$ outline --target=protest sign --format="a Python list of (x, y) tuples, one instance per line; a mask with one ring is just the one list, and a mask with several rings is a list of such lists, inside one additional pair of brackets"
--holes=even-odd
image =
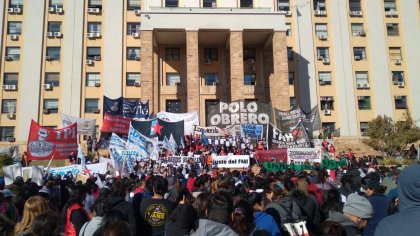
[(230, 125), (251, 124), (267, 124), (270, 122), (271, 114), (271, 105), (254, 101), (238, 101), (229, 103), (219, 102), (214, 105), (210, 104), (208, 105), (206, 121), (207, 125), (221, 127), (225, 127)]
[(321, 163), (321, 158), (319, 154), (315, 148), (289, 148), (287, 152), (288, 152), (288, 161), (289, 165), (292, 161), (295, 163), (302, 163), (307, 161), (311, 163), (315, 162), (320, 163)]
[(62, 126), (65, 127), (69, 126), (74, 123), (77, 123), (77, 131), (78, 135), (86, 135), (91, 136), (93, 135), (95, 131), (96, 119), (77, 118), (63, 113), (61, 113), (61, 118)]
[(50, 160), (54, 155), (54, 159), (67, 159), (72, 152), (77, 154), (77, 124), (75, 123), (71, 124), (71, 125), (61, 129), (53, 129), (40, 126), (39, 124), (32, 120), (28, 139), (27, 152), (27, 160)]
[(9, 185), (13, 183), (16, 177), (21, 176), (22, 176), (22, 167), (20, 163), (16, 163), (18, 164), (15, 164), (7, 166), (2, 166), (4, 178), (5, 184), (5, 185)]
[(31, 174), (32, 182), (37, 183), (40, 187), (43, 184), (44, 170), (43, 166), (32, 166), (31, 169)]
[(255, 153), (255, 157), (259, 165), (263, 165), (264, 162), (273, 162), (271, 161), (278, 162), (286, 162), (287, 160), (287, 148), (279, 148), (281, 149), (263, 150), (257, 150)]
[(200, 162), (200, 156), (168, 156), (170, 157), (165, 157), (164, 160), (165, 161), (168, 163), (176, 164), (181, 165), (188, 164), (190, 160), (193, 160), (194, 163), (196, 163)]
[[(284, 171), (289, 169), (305, 171), (303, 170), (312, 170), (314, 169), (314, 165), (309, 163), (310, 164), (291, 164), (283, 163), (265, 162), (263, 167), (269, 171)], [(320, 166), (321, 170), (325, 168), (330, 170), (333, 169), (338, 168), (342, 166), (346, 166), (347, 164), (346, 160), (342, 161), (326, 160), (322, 160), (322, 162)]]
[(121, 116), (113, 116), (106, 113), (105, 113), (103, 121), (103, 124), (101, 128), (101, 132), (109, 132), (121, 134), (128, 134), (131, 120), (130, 118), (125, 118)]
[(129, 136), (128, 134), (127, 145), (127, 149), (131, 150), (135, 150), (139, 153), (138, 154), (137, 160), (142, 159), (149, 159), (151, 156), (156, 157), (158, 154), (158, 139), (156, 138), (150, 138), (146, 137), (139, 132), (130, 125)]
[(94, 164), (90, 164), (86, 165), (86, 170), (85, 168), (84, 170), (82, 165), (74, 165), (66, 166), (62, 167), (50, 168), (49, 173), (50, 173), (55, 176), (55, 175), (59, 175), (64, 176), (69, 173), (71, 173), (74, 178), (77, 174), (79, 174), (92, 175), (96, 173), (99, 174), (105, 174), (107, 170), (107, 164), (105, 163), (96, 163)]
[(263, 125), (245, 124), (241, 124), (241, 137), (246, 137), (258, 139), (262, 139), (263, 133)]
[(212, 156), (213, 166), (220, 168), (245, 168), (249, 167), (249, 155), (229, 155), (227, 156)]
[(302, 124), (300, 123), (289, 132), (283, 132), (276, 127), (271, 123), (268, 125), (267, 138), (268, 149), (275, 148), (306, 148), (310, 147), (310, 141), (306, 131)]
[(278, 128), (282, 131), (286, 132), (290, 132), (292, 128), (296, 126), (297, 124), (302, 123), (308, 133), (312, 136), (312, 131), (320, 130), (321, 126), (320, 116), (319, 113), (318, 106), (315, 106), (310, 112), (306, 112), (302, 110), (299, 106), (294, 106), (291, 110), (287, 111), (281, 111), (274, 108), (274, 112), (276, 120), (276, 124)]
[(176, 122), (183, 121), (184, 123), (184, 133), (185, 135), (192, 134), (194, 131), (194, 126), (198, 126), (199, 124), (199, 120), (197, 112), (181, 113), (173, 113), (161, 111), (162, 112), (157, 113), (157, 117), (162, 120), (170, 122)]
[(134, 119), (147, 119), (149, 116), (149, 100), (145, 103), (143, 103), (139, 100), (132, 100), (124, 98), (123, 97), (123, 101), (122, 116), (124, 117)]
[[(223, 137), (225, 136), (225, 132), (220, 128), (214, 126), (212, 127), (203, 127), (196, 125), (195, 125), (193, 129), (194, 133), (194, 135), (199, 134), (197, 135), (201, 135), (204, 129), (204, 135), (207, 137)], [(187, 134), (189, 133), (184, 133)]]

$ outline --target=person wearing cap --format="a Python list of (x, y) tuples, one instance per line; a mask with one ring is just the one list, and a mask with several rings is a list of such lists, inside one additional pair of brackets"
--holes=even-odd
[(380, 185), (379, 181), (371, 180), (365, 187), (368, 197), (369, 202), (371, 203), (374, 211), (373, 216), (368, 222), (367, 226), (364, 229), (364, 236), (373, 236), (376, 228), (379, 222), (384, 218), (388, 216), (389, 199), (384, 195), (386, 188), (387, 187)]
[(387, 217), (380, 222), (375, 231), (375, 236), (414, 235), (419, 235), (420, 229), (419, 219), (420, 219), (420, 164), (413, 164), (403, 169), (398, 177), (398, 182), (399, 212), (393, 215)]
[(359, 236), (363, 235), (362, 230), (366, 226), (368, 221), (373, 215), (373, 209), (371, 203), (365, 198), (356, 193), (348, 195), (347, 202), (344, 204), (343, 213), (333, 211), (329, 212), (329, 219), (326, 221), (333, 221), (341, 224), (346, 230), (348, 236)]

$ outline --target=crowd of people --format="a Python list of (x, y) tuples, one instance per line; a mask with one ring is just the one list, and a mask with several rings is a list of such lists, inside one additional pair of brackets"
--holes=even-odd
[(420, 216), (420, 164), (414, 164), (405, 168), (399, 167), (386, 168), (378, 166), (375, 158), (366, 156), (357, 159), (352, 152), (339, 154), (337, 158), (346, 158), (350, 164), (333, 170), (328, 170), (317, 167), (311, 170), (291, 170), (270, 172), (262, 167), (257, 174), (249, 168), (231, 170), (214, 168), (207, 159), (212, 151), (220, 155), (229, 153), (238, 154), (247, 154), (264, 147), (264, 139), (259, 142), (242, 148), (238, 145), (225, 146), (205, 145), (199, 142), (194, 147), (190, 145), (179, 150), (181, 154), (201, 156), (200, 162), (192, 161), (182, 166), (164, 162), (165, 153), (156, 161), (138, 163), (136, 170), (127, 177), (116, 177), (111, 173), (91, 177), (84, 183), (78, 181), (70, 174), (63, 176), (46, 176), (43, 186), (39, 186), (29, 180), (25, 182), (22, 177), (17, 177), (11, 186), (0, 185), (0, 235), (54, 236), (62, 234), (70, 236), (129, 235), (162, 236), (205, 235), (249, 236), (326, 235), (368, 236), (405, 235), (416, 235), (420, 230), (420, 224), (415, 223)]

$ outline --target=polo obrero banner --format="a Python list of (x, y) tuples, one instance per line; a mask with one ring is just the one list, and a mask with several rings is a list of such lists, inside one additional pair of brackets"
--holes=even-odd
[(60, 129), (53, 129), (44, 127), (32, 120), (28, 139), (27, 156), (28, 160), (50, 160), (54, 155), (54, 159), (67, 159), (72, 152), (77, 154), (77, 147), (78, 149), (77, 140), (77, 123), (74, 123), (64, 128)]

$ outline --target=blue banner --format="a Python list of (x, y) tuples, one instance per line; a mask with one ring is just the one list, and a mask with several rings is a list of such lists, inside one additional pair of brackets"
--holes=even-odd
[(263, 125), (245, 124), (241, 124), (241, 137), (247, 137), (251, 138), (262, 139), (263, 133)]

